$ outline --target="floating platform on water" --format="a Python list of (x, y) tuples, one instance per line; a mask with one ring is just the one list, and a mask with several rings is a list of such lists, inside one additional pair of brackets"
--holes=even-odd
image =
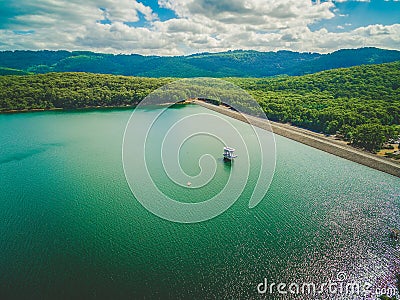
[(232, 160), (238, 156), (234, 154), (235, 150), (234, 148), (228, 147), (224, 147), (224, 154), (223, 152), (224, 159), (231, 161)]

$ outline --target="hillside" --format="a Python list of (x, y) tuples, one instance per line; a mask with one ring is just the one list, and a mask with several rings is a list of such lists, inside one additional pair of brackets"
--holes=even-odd
[(9, 68), (5, 67), (0, 67), (0, 76), (3, 75), (27, 75), (31, 74), (31, 73), (16, 69)]
[(75, 52), (61, 51), (8, 51), (0, 52), (0, 67), (15, 70), (15, 72), (26, 73), (73, 72), (83, 72), (132, 76), (155, 77), (262, 77), (285, 75), (303, 75), (336, 68), (340, 68), (368, 64), (377, 64), (391, 62), (400, 60), (400, 51), (386, 50), (374, 48), (363, 48), (350, 50), (341, 50), (328, 54), (306, 53), (300, 53), (288, 51), (268, 52), (246, 51), (241, 50), (218, 53), (206, 53), (175, 57), (143, 56), (135, 54), (129, 55), (119, 55), (105, 54), (82, 51)]

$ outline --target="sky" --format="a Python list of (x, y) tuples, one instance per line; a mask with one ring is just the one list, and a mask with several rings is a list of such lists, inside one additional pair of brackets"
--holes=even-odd
[(293, 51), (326, 53), (345, 48), (375, 47), (400, 50), (400, 0), (251, 0), (0, 0), (0, 50), (86, 50), (108, 53), (134, 53), (146, 55), (185, 55), (202, 52), (218, 52), (237, 49), (266, 51), (289, 50)]

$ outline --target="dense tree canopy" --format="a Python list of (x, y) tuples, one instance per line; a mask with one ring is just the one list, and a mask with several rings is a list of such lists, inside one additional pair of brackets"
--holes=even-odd
[(400, 60), (400, 51), (371, 48), (362, 48), (360, 49), (344, 49), (329, 54), (307, 53), (301, 53), (288, 51), (264, 52), (239, 50), (217, 53), (203, 53), (186, 56), (169, 57), (132, 55), (94, 53), (87, 51), (6, 51), (0, 52), (0, 67), (18, 70), (22, 73), (29, 72), (38, 74), (53, 72), (85, 72), (120, 75), (152, 77), (177, 77), (181, 78), (196, 77), (261, 77), (283, 75), (303, 75), (336, 68), (355, 66), (365, 64), (377, 64), (391, 62)]
[(100, 75), (85, 73), (49, 73), (51, 74), (26, 76), (4, 76), (0, 77), (0, 110), (48, 109), (53, 108), (71, 108), (129, 106), (136, 105), (146, 96), (156, 89), (171, 81), (171, 79), (157, 79), (134, 77), (130, 77), (107, 75)]

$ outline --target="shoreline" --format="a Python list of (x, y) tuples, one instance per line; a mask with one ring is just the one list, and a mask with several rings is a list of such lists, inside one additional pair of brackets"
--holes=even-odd
[(284, 124), (262, 119), (247, 115), (245, 117), (241, 114), (232, 110), (228, 107), (218, 106), (199, 100), (195, 100), (192, 102), (232, 118), (249, 123), (249, 122), (246, 118), (250, 120), (253, 125), (265, 130), (272, 131), (273, 133), (293, 140), (312, 147), (334, 155), (346, 159), (386, 173), (400, 178), (400, 164), (397, 163), (353, 147), (348, 145), (344, 142), (331, 138), (319, 133), (316, 133), (306, 129), (296, 127), (288, 124)]
[[(17, 109), (0, 111), (0, 115), (3, 114), (12, 114), (27, 113), (42, 112), (67, 111), (73, 111), (106, 110), (113, 110), (113, 109), (117, 110), (122, 109), (120, 110), (127, 109), (125, 110), (131, 109), (135, 109), (140, 103), (139, 104), (120, 106), (94, 106), (74, 108), (45, 108), (33, 109), (29, 109), (15, 110)], [(156, 104), (156, 106), (160, 106), (161, 107), (165, 106), (178, 105), (184, 105), (193, 103), (189, 101), (189, 103), (187, 100), (175, 103), (170, 103)]]
[(3, 114), (16, 114), (23, 113), (44, 112), (50, 112), (61, 111), (59, 112), (66, 111), (75, 111), (96, 110), (100, 110), (105, 109), (103, 110), (110, 109), (127, 109), (134, 108), (137, 106), (94, 106), (90, 107), (72, 108), (42, 108), (36, 109), (8, 110), (0, 111), (0, 115)]

